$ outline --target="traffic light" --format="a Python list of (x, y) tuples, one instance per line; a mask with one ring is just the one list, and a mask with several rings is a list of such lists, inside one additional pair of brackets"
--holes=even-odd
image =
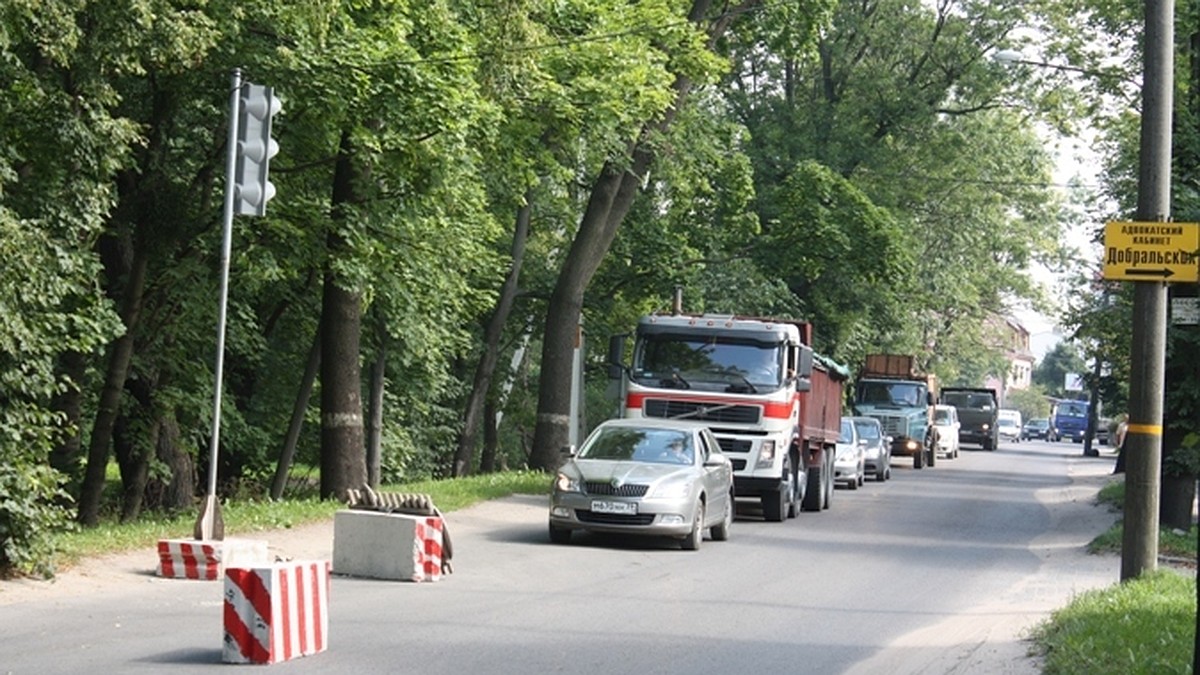
[(266, 204), (275, 194), (274, 186), (268, 179), (269, 160), (279, 151), (277, 142), (271, 138), (271, 119), (283, 109), (280, 99), (275, 96), (271, 87), (246, 83), (241, 88), (238, 123), (237, 157), (235, 173), (234, 212), (241, 215), (265, 215)]

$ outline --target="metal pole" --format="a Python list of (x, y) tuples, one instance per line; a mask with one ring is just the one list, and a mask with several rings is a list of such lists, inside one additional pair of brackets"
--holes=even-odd
[(195, 538), (200, 540), (213, 539), (223, 539), (223, 524), (216, 495), (221, 413), (224, 349), (226, 328), (228, 285), (235, 193), (235, 174), (236, 170), (241, 81), (241, 70), (235, 68), (231, 75), (231, 83), (226, 165), (227, 173), (223, 220), (216, 358), (215, 363), (215, 378), (209, 464), (208, 485), (204, 506), (195, 526)]
[[(1166, 286), (1163, 282), (1135, 281), (1131, 350), (1130, 416), (1126, 440), (1126, 484), (1121, 569), (1121, 581), (1129, 580), (1157, 568), (1159, 508), (1167, 304)], [(1174, 0), (1147, 0), (1145, 9), (1143, 110), (1140, 143), (1138, 200), (1136, 219), (1140, 222), (1164, 221), (1170, 218), (1171, 121), (1173, 101)]]

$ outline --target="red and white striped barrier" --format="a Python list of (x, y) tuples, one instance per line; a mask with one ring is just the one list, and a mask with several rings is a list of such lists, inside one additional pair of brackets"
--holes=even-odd
[(233, 539), (221, 540), (165, 539), (158, 542), (158, 576), (170, 578), (205, 580), (218, 580), (226, 568), (234, 566), (250, 566), (268, 564), (270, 560), (266, 541)]
[(440, 581), (442, 571), (444, 522), (442, 518), (417, 516), (418, 521), (414, 527), (414, 565), (415, 571), (413, 581)]
[(441, 517), (349, 509), (335, 512), (334, 523), (333, 569), (336, 574), (382, 579), (413, 581), (439, 581), (442, 575), (444, 522)]
[(225, 572), (224, 631), (223, 661), (229, 663), (272, 664), (325, 651), (328, 643), (328, 608), (330, 584), (330, 561), (289, 561), (256, 568), (227, 568)]

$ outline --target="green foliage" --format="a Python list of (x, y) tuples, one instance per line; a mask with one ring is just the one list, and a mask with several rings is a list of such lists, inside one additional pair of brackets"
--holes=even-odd
[(14, 572), (51, 577), (54, 570), (51, 560), (56, 536), (71, 528), (68, 513), (58, 504), (70, 498), (60, 487), (63, 476), (49, 467), (34, 465), (26, 459), (18, 462), (0, 461), (0, 578)]
[(1049, 414), (1049, 404), (1046, 400), (1044, 390), (1039, 386), (1035, 386), (1028, 389), (1012, 390), (1008, 392), (1005, 407), (1018, 410), (1021, 414), (1023, 423), (1036, 418), (1047, 418)]
[(1172, 571), (1159, 571), (1109, 588), (1085, 592), (1077, 597), (1066, 607), (1057, 611), (1034, 631), (1033, 637), (1044, 656), (1043, 672), (1049, 675), (1137, 674), (1190, 673), (1195, 628), (1196, 590), (1194, 574), (1182, 575)]
[(1059, 398), (1068, 398), (1065, 388), (1066, 377), (1067, 373), (1082, 374), (1088, 370), (1082, 358), (1074, 347), (1069, 342), (1061, 341), (1048, 351), (1034, 369), (1032, 376), (1034, 382), (1044, 388), (1048, 395)]

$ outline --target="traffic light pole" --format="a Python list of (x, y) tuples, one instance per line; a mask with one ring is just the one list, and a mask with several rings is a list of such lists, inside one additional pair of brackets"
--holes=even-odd
[(237, 164), (239, 129), (239, 113), (242, 84), (240, 69), (233, 69), (231, 76), (231, 84), (229, 126), (227, 145), (227, 175), (223, 215), (223, 220), (218, 322), (212, 421), (209, 460), (208, 486), (203, 507), (194, 527), (194, 535), (197, 540), (223, 539), (223, 521), (216, 495), (221, 413), (224, 349), (226, 328), (229, 266), (231, 250), (235, 194), (235, 173)]
[[(1157, 568), (1161, 465), (1167, 302), (1166, 283), (1136, 280), (1134, 290), (1129, 419), (1125, 451), (1126, 475), (1121, 570), (1121, 581), (1132, 579)], [(1143, 104), (1140, 146), (1138, 194), (1136, 221), (1143, 222), (1167, 221), (1170, 217), (1170, 205), (1174, 48), (1174, 0), (1147, 0), (1145, 8)]]

